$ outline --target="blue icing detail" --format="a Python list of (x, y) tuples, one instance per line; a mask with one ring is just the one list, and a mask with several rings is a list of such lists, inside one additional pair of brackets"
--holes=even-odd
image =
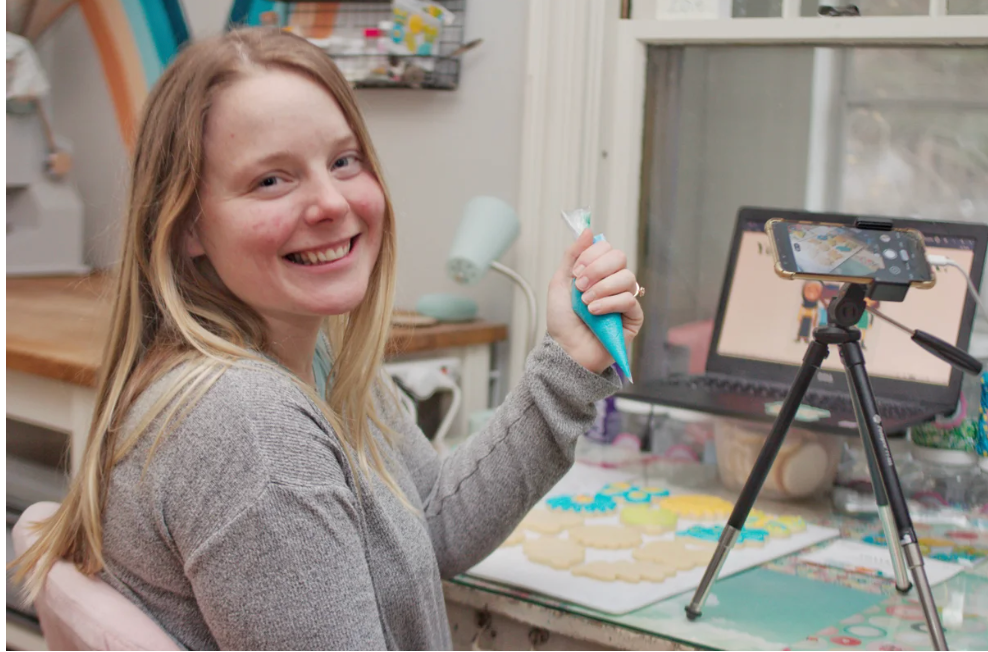
[[(706, 526), (694, 525), (685, 530), (677, 532), (676, 537), (689, 537), (698, 539), (702, 541), (715, 542), (719, 541), (725, 527), (721, 525)], [(756, 541), (764, 543), (769, 538), (769, 532), (762, 529), (753, 529), (743, 528), (735, 544), (742, 544), (748, 541)]]
[(676, 533), (676, 537), (689, 537), (698, 539), (704, 541), (717, 542), (720, 537), (723, 530), (723, 526), (708, 526), (694, 525), (686, 530), (680, 531)]
[(624, 482), (618, 482), (616, 483), (609, 483), (604, 486), (599, 493), (599, 494), (607, 496), (621, 496), (629, 491), (639, 489), (636, 485)]
[(752, 529), (744, 528), (741, 532), (739, 542), (745, 542), (751, 540), (764, 543), (769, 537), (769, 533), (767, 530), (759, 529)]
[(885, 546), (887, 542), (883, 532), (879, 532), (866, 535), (861, 539), (865, 543), (878, 546)]
[(598, 494), (610, 497), (617, 499), (621, 499), (628, 503), (635, 504), (641, 504), (650, 503), (654, 498), (668, 496), (670, 491), (654, 487), (641, 487), (637, 485), (626, 482), (616, 482), (605, 485)]
[(586, 494), (581, 494), (577, 495), (571, 495), (559, 496), (547, 499), (546, 503), (549, 509), (564, 511), (570, 511), (578, 513), (606, 513), (616, 509), (616, 503), (611, 497), (601, 494), (592, 495)]
[(670, 492), (668, 490), (662, 489), (655, 487), (640, 487), (640, 491), (647, 492), (652, 498), (665, 497), (670, 496)]
[(645, 504), (650, 503), (652, 499), (652, 495), (650, 493), (637, 489), (626, 491), (623, 497), (626, 502), (632, 504)]

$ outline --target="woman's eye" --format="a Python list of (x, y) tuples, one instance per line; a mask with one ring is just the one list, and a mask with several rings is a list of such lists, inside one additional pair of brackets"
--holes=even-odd
[(335, 160), (331, 166), (331, 171), (341, 171), (352, 172), (358, 168), (360, 162), (358, 156), (354, 155), (346, 155)]
[(263, 188), (270, 188), (275, 186), (280, 180), (275, 176), (269, 176), (262, 179), (258, 182), (258, 187)]

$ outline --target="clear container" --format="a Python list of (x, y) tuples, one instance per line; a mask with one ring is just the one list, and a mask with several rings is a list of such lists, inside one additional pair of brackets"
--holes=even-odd
[(665, 483), (681, 488), (695, 488), (708, 486), (716, 482), (717, 471), (714, 463), (713, 442), (713, 417), (709, 414), (679, 409), (623, 398), (616, 398), (615, 405), (619, 426), (618, 440), (624, 437), (636, 437), (641, 443), (641, 466), (640, 481), (646, 484)]
[(971, 486), (969, 492), (969, 502), (974, 512), (980, 515), (988, 516), (988, 457), (979, 457), (979, 463), (980, 475)]
[(899, 478), (907, 499), (931, 509), (951, 508), (963, 511), (980, 511), (984, 509), (984, 475), (978, 465), (978, 457), (972, 453), (961, 451), (933, 448), (912, 444), (911, 453), (918, 464), (914, 472)]
[[(817, 496), (827, 491), (833, 486), (841, 456), (843, 438), (791, 427), (780, 449), (759, 495), (763, 497), (784, 500), (802, 499)], [(736, 491), (743, 487), (771, 429), (772, 424), (723, 418), (715, 420), (714, 438), (718, 471), (722, 485)]]

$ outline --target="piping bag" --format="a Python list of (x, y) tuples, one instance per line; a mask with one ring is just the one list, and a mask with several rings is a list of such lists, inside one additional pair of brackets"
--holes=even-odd
[[(583, 292), (578, 290), (573, 279), (572, 284), (572, 308), (593, 333), (615, 361), (622, 374), (633, 383), (623, 331), (622, 317), (620, 313), (613, 313), (601, 315), (595, 315), (588, 310), (587, 306), (582, 300)], [(562, 216), (577, 238), (585, 229), (590, 228), (591, 211), (584, 209), (575, 209), (571, 211), (562, 211)], [(606, 240), (602, 234), (596, 234), (593, 239), (594, 243)]]

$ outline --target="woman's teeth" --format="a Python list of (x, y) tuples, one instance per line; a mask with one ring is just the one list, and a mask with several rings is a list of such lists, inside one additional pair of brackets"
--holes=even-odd
[(351, 246), (351, 241), (349, 241), (338, 247), (321, 250), (290, 254), (286, 257), (293, 263), (305, 265), (311, 265), (335, 261), (345, 256), (349, 253)]

